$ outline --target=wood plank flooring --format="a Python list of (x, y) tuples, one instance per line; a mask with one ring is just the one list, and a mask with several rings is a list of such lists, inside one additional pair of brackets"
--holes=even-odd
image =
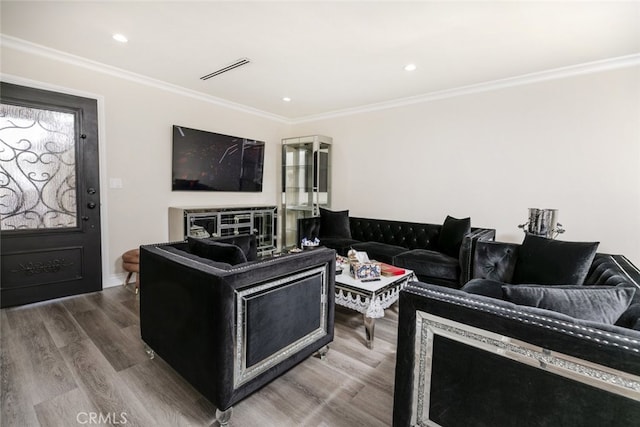
[[(175, 372), (159, 356), (150, 361), (145, 352), (139, 329), (139, 301), (132, 288), (116, 287), (99, 292), (0, 310), (0, 346), (1, 402), (0, 423), (3, 427), (96, 425), (141, 426), (215, 426), (215, 408)], [(366, 348), (361, 314), (340, 307), (336, 308), (335, 338), (325, 361), (311, 357), (249, 397), (234, 405), (231, 426), (391, 426), (397, 328), (397, 305), (385, 311), (385, 317), (376, 321), (374, 350)]]

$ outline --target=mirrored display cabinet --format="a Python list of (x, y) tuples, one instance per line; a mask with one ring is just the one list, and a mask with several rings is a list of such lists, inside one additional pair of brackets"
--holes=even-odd
[(318, 135), (282, 139), (282, 205), (280, 215), (283, 235), (282, 244), (283, 249), (287, 249), (301, 245), (297, 240), (297, 219), (314, 216), (318, 216), (320, 207), (330, 208), (331, 194), (331, 150), (332, 138)]

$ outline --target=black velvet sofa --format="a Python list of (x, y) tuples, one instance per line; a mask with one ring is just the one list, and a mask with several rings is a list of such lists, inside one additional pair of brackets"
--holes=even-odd
[(411, 425), (468, 426), (568, 426), (575, 427), (628, 426), (637, 425), (640, 415), (640, 331), (579, 320), (544, 309), (521, 306), (505, 301), (429, 284), (414, 282), (402, 291), (400, 297), (398, 340), (395, 381), (393, 425), (398, 427)]
[[(141, 246), (140, 256), (140, 325), (142, 338), (152, 355), (157, 354), (217, 407), (217, 418), (221, 425), (226, 425), (231, 414), (231, 406), (316, 352), (325, 353), (334, 333), (335, 252), (326, 248), (259, 260), (255, 258), (255, 236), (253, 244), (236, 241), (237, 245), (210, 245), (199, 238), (183, 242)], [(244, 246), (243, 255), (236, 249)]]
[[(394, 396), (394, 426), (422, 425), (457, 426), (462, 425), (499, 426), (569, 426), (636, 425), (640, 419), (640, 271), (622, 255), (594, 254), (581, 284), (559, 285), (509, 284), (518, 281), (517, 263), (523, 259), (521, 245), (496, 242), (478, 242), (472, 262), (474, 279), (459, 290), (418, 282), (411, 283), (401, 293), (399, 301), (398, 341)], [(544, 305), (549, 301), (538, 296), (527, 304), (512, 302), (512, 288), (543, 290), (557, 297), (563, 312)], [(563, 310), (574, 303), (581, 309), (589, 305), (589, 311), (571, 315)], [(613, 306), (602, 303), (603, 297), (595, 295), (601, 291), (612, 296)]]
[(367, 252), (370, 259), (413, 270), (419, 280), (444, 286), (458, 288), (470, 280), (471, 262), (476, 242), (495, 239), (495, 229), (479, 228), (470, 227), (470, 219), (457, 220), (448, 216), (444, 224), (432, 224), (354, 217), (348, 217), (348, 211), (333, 212), (321, 209), (321, 216), (298, 219), (298, 243), (304, 238), (311, 240), (318, 238), (322, 246), (335, 249), (338, 254), (345, 256), (350, 249)]

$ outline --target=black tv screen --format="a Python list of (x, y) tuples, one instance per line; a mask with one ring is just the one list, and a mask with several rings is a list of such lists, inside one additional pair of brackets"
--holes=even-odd
[(264, 158), (264, 142), (173, 125), (172, 191), (217, 191), (240, 192), (262, 192), (262, 185)]

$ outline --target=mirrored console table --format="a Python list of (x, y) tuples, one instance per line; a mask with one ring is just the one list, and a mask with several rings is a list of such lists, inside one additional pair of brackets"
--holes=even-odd
[(181, 241), (189, 237), (222, 237), (234, 235), (243, 235), (256, 234), (258, 256), (272, 255), (276, 250), (276, 232), (277, 210), (275, 206), (247, 206), (213, 207), (169, 207), (169, 241)]

